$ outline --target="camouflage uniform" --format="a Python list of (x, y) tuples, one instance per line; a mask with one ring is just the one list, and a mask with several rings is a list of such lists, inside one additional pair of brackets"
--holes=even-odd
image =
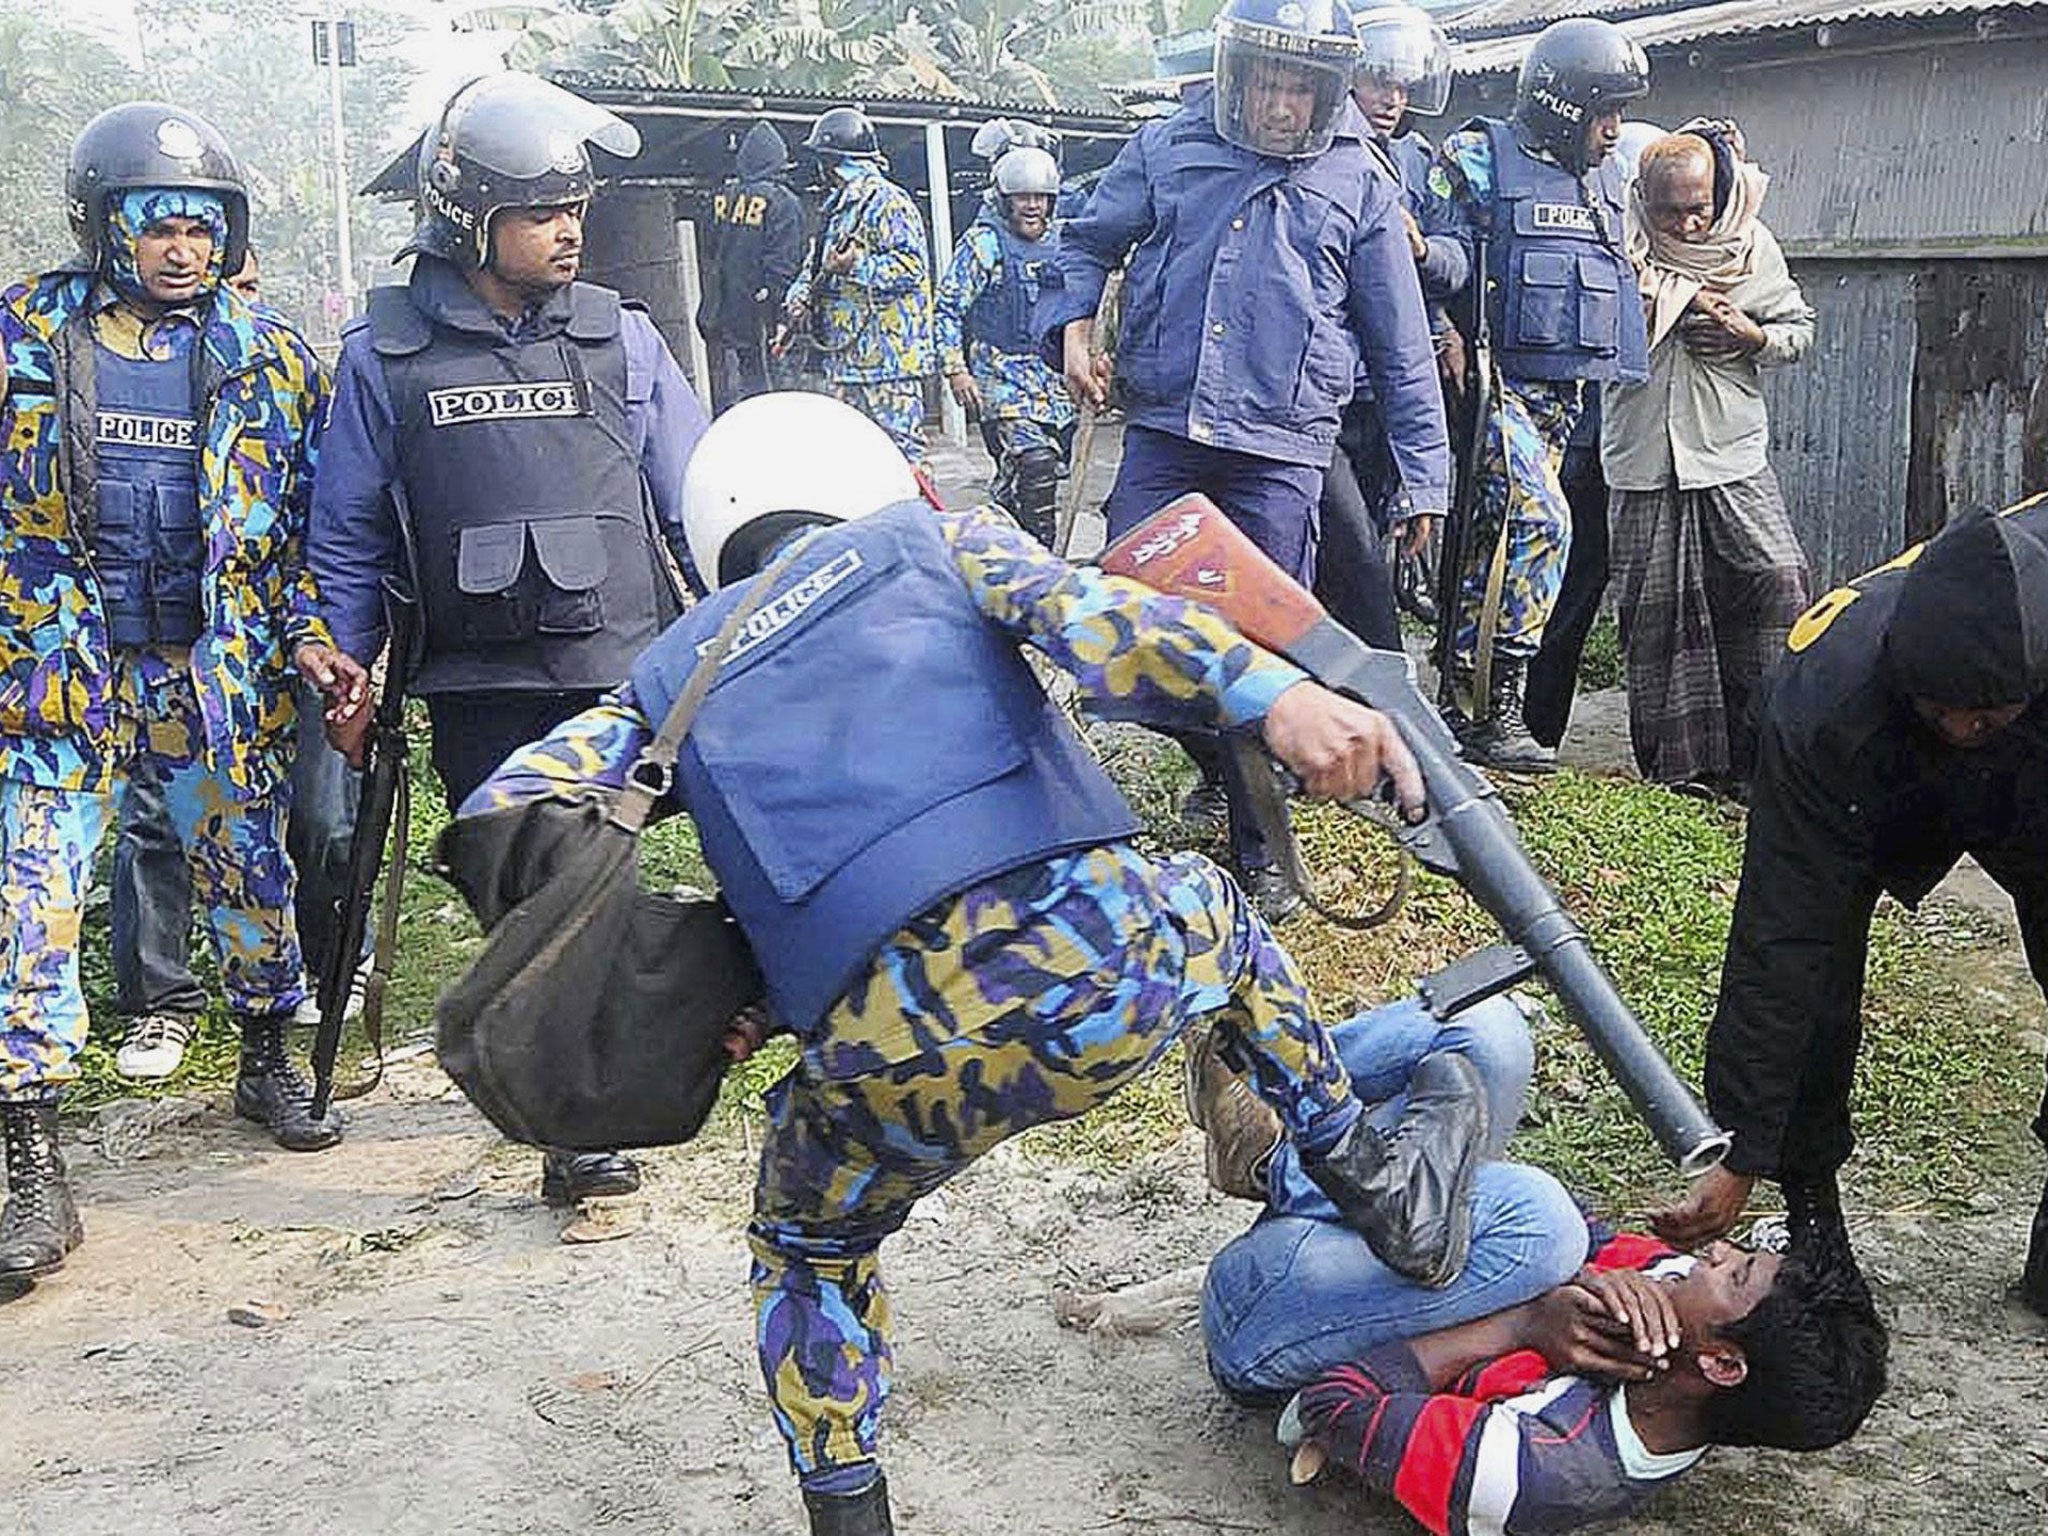
[[(801, 1061), (768, 1095), (770, 1121), (749, 1236), (760, 1361), (776, 1419), (807, 1490), (845, 1491), (872, 1474), (882, 1408), (890, 1390), (892, 1320), (875, 1253), (918, 1201), (988, 1150), (1026, 1127), (1084, 1114), (1143, 1072), (1194, 1018), (1212, 1017), (1300, 1145), (1327, 1148), (1361, 1112), (1330, 1038), (1311, 1016), (1306, 984), (1259, 915), (1225, 874), (1196, 854), (1155, 861), (1119, 841), (1015, 867), (929, 909), (888, 941), (817, 1027), (800, 1037)], [(996, 509), (939, 516), (954, 564), (987, 619), (1051, 656), (1097, 704), (1162, 720), (1254, 721), (1302, 674), (1232, 632), (1204, 609), (1143, 590), (1051, 557)], [(462, 809), (470, 815), (595, 782), (618, 784), (653, 732), (628, 687), (511, 759)]]
[[(291, 328), (218, 286), (209, 310), (175, 311), (146, 324), (85, 272), (63, 270), (9, 289), (0, 300), (0, 349), (7, 367), (7, 394), (0, 418), (0, 868), (14, 920), (0, 946), (0, 1099), (40, 1098), (72, 1076), (86, 1025), (76, 949), (81, 903), (97, 848), (127, 774), (145, 772), (161, 782), (205, 902), (229, 1000), (238, 1012), (259, 1017), (295, 1008), (304, 995), (292, 916), (293, 874), (281, 847), (296, 710), (284, 625), (302, 592), (299, 547), (326, 390), (313, 354)], [(94, 560), (60, 474), (59, 349), (98, 342), (118, 355), (158, 361), (203, 351), (202, 366), (219, 381), (199, 430), (198, 511), (206, 552), (200, 581), (203, 629), (190, 649), (113, 647)], [(125, 202), (112, 230), (127, 236), (180, 206)]]
[(979, 222), (962, 237), (938, 289), (934, 310), (934, 328), (942, 373), (970, 372), (979, 391), (985, 420), (1017, 424), (1014, 445), (1041, 444), (1059, 449), (1077, 416), (1061, 376), (1035, 353), (1000, 353), (982, 340), (966, 338), (964, 318), (998, 273), (1002, 261), (996, 231)]
[[(1560, 477), (1566, 447), (1580, 411), (1581, 382), (1502, 378), (1493, 419), (1485, 424), (1480, 483), (1465, 541), (1466, 557), (1454, 616), (1453, 656), (1459, 668), (1470, 671), (1476, 657), (1478, 625), (1490, 569), (1504, 518), (1508, 525), (1507, 557), (1495, 642), (1501, 655), (1525, 659), (1534, 656), (1560, 593), (1572, 520)], [(1424, 228), (1433, 234), (1481, 219), (1493, 196), (1492, 146), (1484, 129), (1464, 128), (1446, 137), (1428, 174)]]
[[(859, 174), (841, 184), (827, 202), (815, 254), (788, 289), (786, 304), (811, 308), (810, 326), (823, 352), (822, 367), (831, 392), (879, 424), (914, 465), (925, 462), (923, 379), (932, 369), (930, 262), (924, 224), (911, 197), (870, 163), (845, 162), (859, 166)], [(859, 249), (852, 267), (844, 276), (818, 270), (815, 260), (850, 243)]]

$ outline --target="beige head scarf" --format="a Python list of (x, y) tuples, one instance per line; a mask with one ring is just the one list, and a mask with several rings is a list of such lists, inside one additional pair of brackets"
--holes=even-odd
[(1769, 178), (1759, 167), (1740, 155), (1738, 135), (1738, 160), (1726, 207), (1701, 239), (1688, 242), (1654, 230), (1647, 216), (1640, 170), (1629, 188), (1626, 234), (1629, 254), (1637, 266), (1652, 348), (1670, 332), (1694, 297), (1703, 289), (1726, 293), (1754, 275), (1755, 230)]

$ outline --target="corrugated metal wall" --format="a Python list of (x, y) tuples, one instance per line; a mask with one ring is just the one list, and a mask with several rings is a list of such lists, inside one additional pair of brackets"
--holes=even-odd
[(1772, 461), (1818, 581), (1838, 582), (1873, 566), (1967, 509), (2002, 507), (2021, 496), (2021, 435), (2031, 382), (2048, 363), (2048, 260), (2002, 261), (1795, 260), (1791, 266), (1817, 313), (1816, 343), (1802, 362), (1764, 375), (1771, 414)]
[(1766, 216), (1783, 243), (1796, 253), (1873, 254), (1888, 246), (1919, 250), (1943, 244), (2042, 251), (2048, 244), (2048, 42), (2014, 38), (1862, 55), (1809, 47), (1786, 60), (1721, 69), (1689, 69), (1659, 57), (1647, 115), (1671, 127), (1696, 115), (1733, 116), (1742, 124), (1754, 154), (1773, 176)]
[(1911, 269), (1899, 263), (1801, 262), (1794, 271), (1817, 315), (1815, 343), (1802, 362), (1765, 373), (1771, 420), (1771, 459), (1818, 585), (1831, 585), (1884, 561), (1905, 543), (1912, 392), (1914, 306)]
[[(1933, 245), (2048, 254), (2048, 40), (2031, 36), (1918, 40), (1902, 25), (1895, 40), (1873, 49), (1816, 47), (1812, 34), (1719, 39), (1696, 50), (1659, 50), (1653, 59), (1652, 92), (1640, 115), (1673, 128), (1694, 116), (1733, 117), (1743, 126), (1755, 156), (1773, 176), (1766, 217), (1785, 246), (1798, 254), (1875, 254), (1887, 247), (1918, 254)], [(1504, 113), (1512, 94), (1512, 77), (1499, 74), (1459, 82), (1452, 111), (1436, 125), (1451, 126), (1472, 112)]]

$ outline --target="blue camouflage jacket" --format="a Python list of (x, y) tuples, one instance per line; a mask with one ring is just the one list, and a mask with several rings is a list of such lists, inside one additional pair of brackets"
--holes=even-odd
[[(202, 579), (203, 632), (192, 649), (191, 666), (205, 731), (204, 760), (230, 789), (251, 793), (271, 786), (283, 773), (296, 717), (286, 620), (306, 593), (300, 548), (326, 398), (326, 384), (313, 352), (290, 326), (223, 288), (215, 297), (201, 339), (212, 402), (203, 425), (198, 485), (207, 550)], [(0, 351), (6, 365), (6, 395), (0, 402), (0, 776), (55, 789), (104, 791), (127, 748), (114, 696), (116, 670), (83, 521), (74, 517), (60, 445), (67, 429), (78, 439), (91, 430), (61, 414), (58, 351), (80, 335), (66, 324), (90, 302), (93, 280), (86, 272), (59, 270), (0, 294)]]
[(991, 223), (979, 217), (957, 243), (951, 264), (938, 286), (934, 310), (934, 326), (942, 373), (950, 374), (969, 370), (981, 394), (983, 410), (990, 421), (1025, 420), (1062, 430), (1075, 420), (1075, 410), (1061, 375), (1035, 352), (1002, 352), (970, 333), (966, 318), (986, 289), (998, 280), (1003, 264), (1000, 236)]
[(1129, 422), (1200, 443), (1290, 463), (1327, 466), (1361, 356), (1380, 400), (1397, 466), (1419, 512), (1439, 513), (1448, 502), (1448, 441), (1428, 319), (1400, 212), (1401, 192), (1368, 155), (1365, 120), (1347, 99), (1331, 150), (1311, 160), (1265, 157), (1223, 141), (1214, 128), (1211, 92), (1205, 87), (1172, 118), (1147, 126), (1125, 145), (1079, 216), (1063, 225), (1060, 258), (1065, 285), (1040, 307), (1047, 361), (1057, 363), (1063, 325), (1094, 313), (1108, 274), (1129, 256), (1117, 366)]
[[(924, 223), (910, 195), (883, 176), (878, 167), (868, 166), (856, 180), (841, 185), (827, 202), (823, 225), (811, 259), (788, 290), (786, 304), (810, 306), (819, 342), (828, 350), (823, 369), (834, 381), (862, 382), (921, 377), (933, 371), (930, 260)], [(813, 262), (851, 242), (860, 252), (846, 275), (823, 272)]]

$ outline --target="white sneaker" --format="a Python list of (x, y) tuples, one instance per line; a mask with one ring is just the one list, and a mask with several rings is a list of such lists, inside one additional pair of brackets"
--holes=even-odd
[(116, 1055), (116, 1070), (122, 1077), (134, 1080), (161, 1080), (173, 1074), (180, 1064), (198, 1021), (191, 1016), (174, 1014), (151, 1014), (134, 1018)]
[[(373, 970), (374, 956), (364, 959), (351, 977), (348, 996), (344, 1008), (344, 1020), (351, 1023), (359, 1017), (365, 1005), (367, 985)], [(306, 995), (294, 1013), (294, 1025), (301, 1027), (316, 1027), (320, 1021), (320, 1009), (317, 980), (307, 977), (304, 983)]]

